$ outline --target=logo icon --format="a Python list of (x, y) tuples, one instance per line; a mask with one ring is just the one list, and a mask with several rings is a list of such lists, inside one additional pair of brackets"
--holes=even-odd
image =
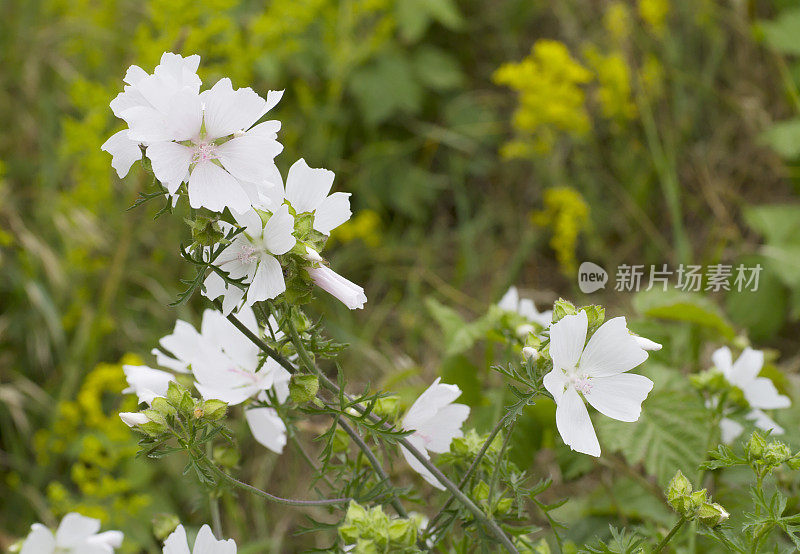
[(592, 293), (604, 287), (608, 281), (608, 274), (603, 268), (596, 264), (591, 262), (582, 262), (578, 271), (578, 284), (581, 291), (586, 294)]

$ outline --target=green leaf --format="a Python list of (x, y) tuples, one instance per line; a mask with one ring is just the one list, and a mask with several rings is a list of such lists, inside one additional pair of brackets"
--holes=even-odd
[(445, 348), (444, 352), (446, 356), (455, 356), (464, 352), (472, 347), (479, 340), (484, 338), (494, 327), (502, 316), (501, 311), (491, 310), (482, 317), (473, 322), (468, 323), (453, 309), (443, 305), (430, 296), (425, 302), (428, 311), (440, 326), (445, 336)]
[[(672, 380), (660, 374), (677, 373), (670, 369), (652, 366), (647, 370), (657, 387), (643, 403), (640, 419), (633, 423), (620, 422), (606, 417), (597, 417), (596, 422), (603, 449), (620, 452), (631, 466), (642, 463), (648, 473), (654, 476), (662, 487), (666, 486), (678, 470), (687, 475), (695, 475), (699, 464), (704, 460), (708, 436), (710, 431), (708, 414), (697, 394), (686, 385), (686, 379)], [(675, 383), (676, 387), (658, 385)]]
[(724, 338), (731, 340), (736, 336), (735, 330), (722, 314), (720, 310), (714, 302), (698, 293), (693, 293), (673, 290), (663, 291), (654, 289), (650, 291), (644, 291), (637, 294), (634, 299), (634, 307), (640, 314), (651, 317), (696, 324), (716, 331)]
[(440, 49), (428, 46), (423, 46), (418, 49), (414, 55), (413, 60), (414, 70), (420, 82), (435, 90), (446, 90), (458, 87), (462, 84), (464, 77), (456, 58)]
[(792, 119), (775, 123), (759, 135), (760, 140), (771, 147), (781, 156), (788, 159), (792, 159), (800, 156), (800, 118)]
[(797, 39), (800, 32), (800, 8), (783, 10), (777, 18), (771, 21), (760, 21), (759, 27), (765, 41), (768, 45), (782, 53), (789, 54), (800, 55), (800, 43)]
[(793, 242), (800, 243), (800, 205), (782, 204), (778, 205), (763, 205), (750, 207), (743, 209), (743, 215), (747, 224), (764, 237), (771, 243), (782, 243)]

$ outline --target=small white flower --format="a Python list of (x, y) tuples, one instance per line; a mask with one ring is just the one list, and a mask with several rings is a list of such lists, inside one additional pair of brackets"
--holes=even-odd
[(185, 530), (182, 525), (178, 525), (174, 532), (168, 536), (164, 543), (163, 554), (236, 554), (237, 550), (237, 545), (233, 539), (221, 540), (217, 540), (208, 525), (203, 525), (198, 533), (192, 550), (190, 551)]
[[(753, 421), (755, 426), (763, 430), (770, 430), (774, 434), (783, 434), (785, 430), (761, 410), (784, 408), (788, 407), (792, 404), (788, 397), (780, 394), (770, 379), (758, 376), (763, 366), (764, 360), (764, 355), (762, 351), (746, 348), (735, 362), (732, 361), (732, 353), (728, 347), (721, 347), (712, 354), (712, 360), (716, 368), (722, 372), (728, 382), (742, 390), (746, 400), (752, 409), (747, 415), (746, 419)], [(723, 418), (720, 422), (723, 443), (731, 443), (743, 432), (744, 428), (741, 424), (729, 418)]]
[(329, 235), (332, 230), (348, 220), (352, 214), (350, 207), (350, 193), (338, 192), (329, 195), (335, 176), (332, 171), (321, 168), (310, 168), (302, 157), (290, 167), (287, 177), (285, 190), (280, 182), (273, 181), (276, 186), (264, 194), (270, 199), (268, 203), (277, 206), (281, 204), (286, 200), (290, 203), (296, 214), (307, 213), (314, 213), (313, 229), (325, 235)]
[(529, 299), (520, 299), (517, 288), (512, 285), (501, 299), (497, 306), (506, 311), (517, 313), (526, 319), (543, 327), (546, 328), (552, 323), (552, 310), (548, 310), (543, 312), (538, 311), (533, 301)]
[(115, 548), (119, 548), (123, 540), (123, 533), (119, 531), (110, 531), (99, 533), (101, 525), (99, 520), (86, 517), (76, 513), (68, 513), (61, 521), (55, 533), (40, 523), (32, 524), (30, 533), (22, 544), (21, 554), (113, 554)]
[(553, 362), (553, 370), (544, 377), (544, 386), (554, 397), (556, 404), (556, 422), (558, 430), (566, 444), (573, 450), (599, 457), (601, 450), (589, 414), (581, 395), (597, 410), (607, 416), (621, 421), (632, 422), (638, 420), (641, 412), (641, 405), (653, 386), (652, 381), (644, 376), (625, 373), (647, 360), (647, 353), (627, 330), (625, 318), (619, 317), (606, 321), (586, 343), (588, 320), (585, 310), (575, 315), (568, 315), (551, 326), (549, 351)]
[(122, 421), (129, 427), (133, 427), (147, 423), (149, 420), (146, 415), (138, 412), (120, 412), (119, 415)]
[[(284, 254), (295, 246), (296, 240), (292, 233), (294, 229), (294, 219), (288, 211), (288, 206), (281, 205), (262, 228), (261, 219), (254, 210), (240, 216), (240, 223), (246, 230), (236, 236), (231, 243), (216, 259), (216, 264), (233, 279), (242, 279), (249, 284), (245, 304), (251, 306), (257, 301), (275, 298), (286, 290), (286, 286), (282, 268), (275, 256)], [(205, 283), (208, 296), (219, 291), (219, 286), (214, 279)]]
[(367, 300), (364, 289), (340, 275), (328, 267), (320, 264), (321, 265), (312, 265), (307, 268), (308, 273), (316, 285), (332, 295), (343, 303), (350, 309), (362, 309)]
[[(458, 386), (441, 383), (438, 377), (429, 388), (414, 402), (403, 419), (402, 429), (415, 431), (406, 440), (429, 459), (428, 452), (441, 453), (448, 452), (453, 439), (464, 436), (461, 427), (469, 415), (471, 409), (465, 405), (452, 403), (462, 394)], [(409, 451), (401, 446), (401, 451), (408, 464), (428, 482), (436, 488), (443, 490), (446, 488)]]

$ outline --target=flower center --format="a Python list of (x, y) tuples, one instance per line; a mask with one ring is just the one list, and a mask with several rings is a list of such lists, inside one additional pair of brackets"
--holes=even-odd
[(195, 150), (192, 157), (192, 161), (194, 164), (219, 158), (216, 152), (216, 145), (212, 142), (201, 141), (195, 144)]
[(256, 257), (257, 250), (254, 246), (250, 245), (244, 245), (241, 249), (237, 257), (241, 264), (248, 264), (254, 261)]
[(593, 386), (589, 377), (590, 376), (583, 374), (585, 375), (575, 375), (570, 378), (570, 383), (573, 388), (577, 391), (584, 394), (589, 394)]

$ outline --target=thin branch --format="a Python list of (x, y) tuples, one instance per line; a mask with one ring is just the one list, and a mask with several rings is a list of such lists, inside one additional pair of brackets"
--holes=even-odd
[(214, 472), (231, 484), (236, 487), (276, 503), (285, 505), (298, 506), (323, 506), (350, 503), (351, 497), (329, 499), (313, 500), (287, 499), (275, 496), (251, 485), (238, 480), (212, 463), (210, 465)]

